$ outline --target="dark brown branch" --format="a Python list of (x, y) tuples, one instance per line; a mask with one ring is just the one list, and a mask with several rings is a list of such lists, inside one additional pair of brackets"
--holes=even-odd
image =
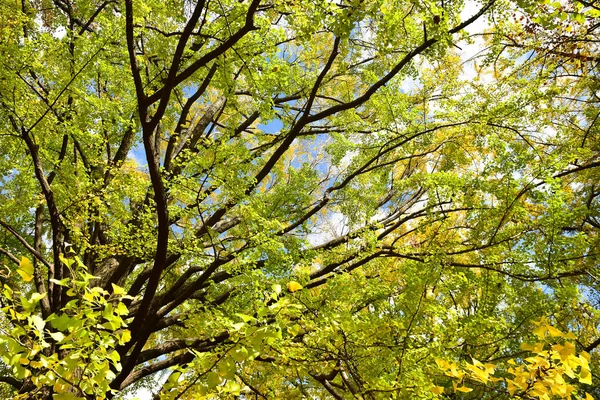
[[(420, 45), (411, 51), (387, 74), (377, 82), (367, 89), (364, 94), (349, 102), (344, 104), (340, 104), (329, 108), (308, 118), (308, 122), (312, 122), (324, 119), (339, 112), (355, 108), (363, 104), (371, 98), (380, 88), (384, 86), (394, 77), (413, 59), (418, 55), (422, 53), (434, 44), (439, 40), (431, 38), (426, 40)], [(485, 13), (496, 1), (492, 0), (483, 7), (473, 16), (449, 31), (450, 35), (460, 31), (471, 24)]]
[[(33, 141), (29, 132), (23, 129), (22, 132), (22, 137), (25, 142), (34, 165), (35, 175), (40, 185), (45, 198), (50, 216), (50, 221), (52, 232), (53, 259), (54, 263), (53, 278), (60, 281), (63, 277), (62, 264), (60, 258), (63, 248), (64, 233), (59, 211), (54, 198), (54, 194), (46, 178), (38, 152), (38, 147)], [(51, 300), (51, 306), (60, 307), (61, 303), (60, 295), (61, 291), (56, 289)], [(3, 222), (2, 224), (5, 228), (10, 229)], [(42, 263), (43, 258), (37, 257)], [(36, 252), (31, 254), (37, 254), (37, 250)]]
[(229, 334), (225, 332), (213, 338), (208, 339), (204, 338), (195, 338), (169, 340), (154, 348), (142, 351), (138, 357), (137, 364), (141, 364), (158, 357), (184, 349), (193, 349), (202, 352), (209, 351), (223, 343), (229, 338)]
[(343, 400), (343, 397), (336, 392), (334, 388), (329, 381), (325, 378), (319, 375), (313, 374), (310, 375), (318, 382), (332, 395), (335, 400)]
[(0, 253), (5, 255), (6, 256), (17, 265), (20, 265), (20, 260), (15, 256), (7, 250), (3, 248), (0, 248)]
[(62, 143), (61, 148), (57, 162), (55, 163), (54, 170), (49, 173), (47, 180), (48, 180), (48, 184), (51, 184), (55, 177), (58, 169), (63, 160), (66, 155), (68, 144), (69, 135), (63, 135), (63, 139)]
[(590, 352), (595, 349), (599, 346), (600, 346), (600, 338), (597, 339), (584, 348), (585, 351), (589, 353)]
[(217, 69), (217, 64), (213, 64), (197, 91), (191, 96), (188, 99), (183, 107), (176, 127), (174, 133), (169, 140), (165, 154), (163, 165), (166, 170), (171, 170), (170, 166), (172, 159), (178, 155), (179, 151), (174, 151), (175, 146), (178, 141), (184, 144), (188, 140), (179, 136), (181, 136), (182, 126), (187, 123), (189, 111), (195, 102), (203, 95), (211, 81)]
[(160, 102), (155, 113), (150, 122), (150, 126), (153, 128), (157, 125), (163, 116), (169, 101), (172, 90), (180, 83), (176, 81), (177, 76), (182, 59), (183, 54), (190, 36), (196, 25), (202, 13), (205, 4), (205, 0), (201, 0), (197, 2), (193, 12), (186, 24), (182, 34), (179, 38), (169, 69), (167, 77), (161, 92)]
[(172, 357), (168, 359), (162, 360), (150, 365), (144, 366), (139, 369), (132, 372), (119, 384), (118, 390), (122, 390), (132, 384), (144, 378), (157, 372), (165, 370), (173, 366), (180, 365), (184, 365), (192, 361), (196, 356), (190, 352), (186, 352)]
[(17, 389), (21, 389), (23, 385), (23, 382), (15, 378), (7, 376), (0, 376), (0, 382), (6, 383), (12, 386)]
[(19, 235), (17, 231), (4, 221), (0, 220), (0, 224), (12, 234), (31, 254), (37, 259), (50, 269), (53, 269), (52, 265), (46, 261), (42, 254), (41, 254), (32, 247), (23, 237)]
[(146, 121), (147, 113), (146, 111), (147, 103), (139, 68), (136, 57), (134, 32), (133, 21), (133, 7), (132, 0), (125, 0), (125, 17), (126, 23), (125, 27), (126, 33), (127, 46), (129, 57), (130, 66), (135, 87), (138, 106), (138, 111), (140, 120), (143, 125)]
[(108, 0), (104, 2), (95, 10), (95, 11), (85, 24), (82, 25), (80, 31), (77, 33), (80, 35), (84, 34), (86, 31), (93, 32), (93, 31), (90, 26), (103, 9), (108, 5), (112, 3), (116, 3), (116, 1), (114, 0)]
[[(36, 251), (41, 253), (43, 220), (44, 206), (40, 204), (36, 209), (35, 215), (34, 238), (34, 247)], [(41, 305), (43, 318), (47, 318), (51, 314), (50, 299), (53, 295), (52, 290), (54, 290), (54, 284), (50, 280), (54, 273), (52, 269), (48, 268), (47, 274), (48, 286), (49, 286), (48, 295), (43, 298), (40, 303)], [(43, 277), (39, 268), (38, 260), (34, 257), (34, 277), (37, 290), (39, 294), (47, 293)]]
[[(172, 82), (170, 82), (170, 86), (175, 87), (193, 75), (198, 70), (217, 58), (231, 48), (243, 37), (250, 32), (257, 29), (253, 24), (253, 17), (260, 3), (260, 0), (253, 0), (249, 7), (246, 17), (246, 21), (244, 26), (220, 45), (197, 60), (190, 65), (183, 71), (173, 78)], [(164, 97), (164, 93), (170, 90), (163, 88), (148, 97), (148, 104), (151, 104), (159, 100)]]
[(93, 32), (93, 30), (82, 21), (78, 18), (72, 15), (71, 10), (60, 1), (58, 0), (53, 0), (53, 2), (57, 8), (58, 8), (63, 12), (66, 14), (70, 21), (71, 21), (76, 25), (82, 27), (86, 26), (84, 30), (84, 31)]
[(123, 136), (121, 141), (112, 161), (112, 165), (118, 166), (125, 160), (133, 144), (135, 137), (135, 131), (133, 126), (130, 126), (127, 130)]
[(321, 84), (327, 74), (331, 68), (335, 59), (339, 53), (340, 37), (335, 37), (335, 39), (327, 62), (315, 81), (315, 82), (306, 103), (302, 119), (309, 117), (312, 106)]

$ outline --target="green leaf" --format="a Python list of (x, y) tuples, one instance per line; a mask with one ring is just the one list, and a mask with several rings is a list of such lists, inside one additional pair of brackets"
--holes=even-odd
[(60, 331), (65, 331), (69, 328), (75, 326), (76, 321), (65, 314), (62, 314), (58, 316), (56, 314), (52, 314), (48, 319), (52, 326), (56, 329)]
[(210, 388), (211, 388), (215, 387), (221, 383), (222, 379), (220, 375), (218, 373), (214, 372), (209, 372), (206, 377), (207, 383)]
[(238, 331), (243, 328), (246, 324), (243, 322), (239, 322), (241, 323), (234, 323), (231, 325), (234, 331)]
[(248, 350), (244, 347), (238, 349), (236, 349), (233, 354), (234, 361), (241, 362), (247, 359), (249, 355), (249, 354)]
[(128, 330), (126, 329), (122, 331), (120, 340), (121, 344), (124, 344), (130, 341), (131, 339), (131, 332)]

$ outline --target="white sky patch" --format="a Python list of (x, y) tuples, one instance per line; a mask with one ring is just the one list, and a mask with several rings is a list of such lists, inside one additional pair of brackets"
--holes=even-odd
[(422, 83), (418, 80), (411, 77), (406, 77), (401, 86), (401, 90), (405, 93), (411, 93), (419, 90), (423, 87)]
[[(463, 70), (459, 78), (468, 81), (472, 81), (478, 76), (481, 83), (490, 83), (494, 80), (492, 74), (478, 74), (476, 67), (478, 58), (484, 54), (485, 44), (483, 33), (491, 26), (486, 16), (482, 16), (469, 25), (465, 30), (471, 37), (470, 41), (463, 40), (456, 42), (453, 49), (460, 57), (463, 63)], [(464, 8), (461, 13), (461, 21), (465, 21), (475, 15), (481, 9), (481, 5), (472, 0), (467, 0)], [(422, 89), (423, 86), (418, 78), (406, 77), (401, 86), (401, 90), (406, 93), (412, 93)], [(425, 60), (414, 60), (420, 63), (420, 68), (429, 68), (430, 64)]]
[(548, 125), (549, 126), (544, 126), (540, 133), (539, 134), (539, 139), (550, 142), (551, 140), (556, 138), (558, 133), (556, 129), (552, 126)]
[(126, 394), (122, 397), (122, 400), (150, 400), (154, 398), (154, 392), (157, 392), (168, 378), (169, 374), (163, 372), (155, 374), (152, 378), (155, 381), (153, 386), (154, 390), (146, 388), (141, 388), (137, 390), (130, 393)]
[[(462, 79), (470, 81), (474, 79), (478, 74), (476, 69), (477, 57), (480, 56), (485, 47), (484, 38), (480, 35), (490, 27), (489, 22), (486, 17), (480, 17), (468, 26), (465, 30), (471, 37), (472, 41), (470, 43), (464, 40), (455, 44), (461, 49), (455, 48), (463, 61), (463, 71), (460, 76)], [(465, 6), (461, 13), (461, 20), (464, 21), (470, 18), (478, 12), (481, 6), (474, 1), (469, 0), (465, 2)], [(491, 80), (491, 76), (488, 78)]]
[(57, 28), (52, 31), (46, 26), (44, 24), (41, 14), (38, 14), (35, 19), (34, 22), (37, 24), (41, 31), (48, 32), (55, 38), (60, 40), (61, 39), (65, 37), (67, 32), (65, 27), (61, 26)]
[(57, 28), (52, 34), (52, 36), (58, 39), (62, 39), (66, 34), (67, 33), (66, 28), (61, 26), (62, 27)]
[(340, 161), (339, 163), (339, 167), (342, 171), (343, 170), (349, 167), (352, 161), (358, 154), (358, 150), (350, 150), (352, 151), (348, 151)]
[(122, 399), (127, 400), (134, 400), (136, 399), (141, 400), (152, 399), (154, 395), (152, 391), (146, 388), (142, 388), (129, 395), (127, 395)]
[(307, 240), (311, 246), (317, 246), (348, 233), (349, 229), (348, 222), (348, 218), (343, 214), (339, 212), (330, 212), (328, 215), (321, 217), (317, 225), (312, 230), (313, 233), (307, 234)]

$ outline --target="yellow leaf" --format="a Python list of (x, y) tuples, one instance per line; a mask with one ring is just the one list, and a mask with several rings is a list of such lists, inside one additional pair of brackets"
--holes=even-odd
[(465, 372), (461, 371), (459, 371), (456, 367), (456, 365), (452, 364), (449, 370), (445, 372), (446, 375), (452, 377), (456, 378), (460, 380), (465, 374)]
[(533, 333), (540, 338), (544, 338), (547, 331), (547, 326), (543, 325), (538, 327), (533, 330)]
[(587, 365), (588, 364), (581, 361), (583, 360), (574, 355), (570, 355), (563, 361), (563, 365), (568, 367), (574, 369), (581, 366)]
[(576, 350), (574, 344), (569, 342), (566, 342), (564, 346), (560, 346), (563, 348), (562, 349), (558, 351), (561, 357), (561, 360), (566, 360), (570, 355), (574, 355)]
[(565, 336), (566, 340), (567, 339), (575, 340), (576, 338), (576, 337), (573, 333), (569, 331)]
[(564, 374), (573, 379), (574, 377), (575, 379), (575, 374), (571, 368), (567, 365), (565, 365), (564, 372)]
[(518, 387), (513, 380), (509, 379), (506, 379), (507, 383), (508, 384), (507, 389), (510, 395), (513, 396), (518, 389)]
[(437, 395), (441, 395), (444, 391), (444, 387), (439, 386), (435, 386), (430, 389), (431, 391), (432, 392)]
[(25, 282), (29, 282), (34, 279), (33, 278), (34, 270), (33, 265), (29, 259), (25, 257), (22, 257), (20, 264), (19, 269), (17, 269), (17, 273), (22, 277)]
[(586, 393), (586, 395), (585, 400), (594, 400), (594, 399), (590, 394)]
[(487, 371), (480, 370), (479, 368), (475, 367), (471, 369), (474, 377), (479, 380), (485, 384), (487, 383), (489, 379), (489, 375), (487, 372)]
[(581, 351), (580, 353), (580, 357), (582, 357), (586, 359), (588, 362), (590, 359), (591, 358), (589, 353), (585, 351)]
[(590, 372), (587, 368), (585, 370), (583, 367), (580, 373), (579, 378), (580, 383), (582, 383), (590, 385), (592, 384), (592, 376)]
[(548, 333), (553, 337), (563, 337), (564, 335), (565, 334), (561, 331), (551, 326), (547, 326)]
[(520, 346), (522, 350), (530, 351), (533, 353), (539, 353), (543, 350), (544, 344), (542, 343), (533, 343), (535, 344), (522, 343)]
[(291, 281), (287, 283), (287, 287), (290, 292), (294, 292), (299, 290), (303, 288), (303, 286), (297, 282), (295, 281)]
[(535, 345), (527, 343), (521, 343), (520, 347), (522, 350), (529, 351), (533, 351), (535, 347), (534, 347)]
[(129, 342), (130, 339), (131, 341), (131, 332), (128, 330), (126, 329), (122, 331), (121, 341), (125, 343)]
[(473, 389), (463, 386), (459, 387), (456, 387), (455, 390), (466, 393), (473, 391)]

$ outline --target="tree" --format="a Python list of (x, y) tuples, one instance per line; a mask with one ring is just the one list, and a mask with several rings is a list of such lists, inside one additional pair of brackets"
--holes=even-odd
[[(564, 50), (530, 54), (531, 44), (512, 46), (507, 57), (505, 40), (524, 27), (504, 19), (515, 7), (490, 0), (462, 17), (463, 2), (330, 1), (28, 0), (0, 6), (0, 109), (1, 137), (0, 252), (4, 263), (1, 330), (3, 381), (15, 398), (113, 398), (148, 386), (159, 398), (431, 398), (451, 391), (455, 381), (437, 364), (518, 359), (539, 318), (546, 317), (557, 330), (573, 332), (579, 350), (590, 352), (598, 346), (597, 216), (597, 146), (593, 103), (579, 101), (594, 94), (595, 77), (579, 76), (569, 86), (556, 77), (561, 67), (545, 69), (544, 56), (566, 57)], [(459, 42), (469, 37), (465, 29), (485, 15), (493, 26), (489, 51), (476, 79), (465, 81)], [(469, 395), (475, 398), (512, 395), (506, 386), (481, 385)], [(593, 351), (588, 362), (593, 375), (598, 362)], [(492, 84), (483, 78), (492, 69)], [(587, 390), (587, 375), (578, 393)]]

